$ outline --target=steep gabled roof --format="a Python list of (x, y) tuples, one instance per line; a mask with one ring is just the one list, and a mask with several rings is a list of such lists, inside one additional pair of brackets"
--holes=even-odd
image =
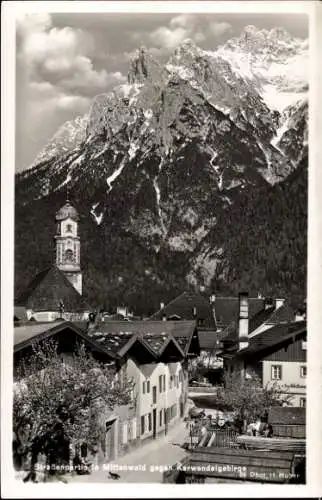
[[(283, 323), (289, 323), (293, 321), (295, 316), (295, 313), (292, 307), (287, 304), (285, 304), (277, 309), (273, 306), (265, 308), (254, 315), (255, 316), (250, 317), (249, 324), (249, 333), (250, 335), (262, 325), (267, 325), (267, 329), (271, 326), (276, 325)], [(223, 339), (226, 344), (236, 342), (238, 338), (238, 330), (237, 332), (238, 325), (237, 321), (233, 321), (225, 330), (225, 334)], [(256, 335), (258, 334), (254, 333)]]
[(59, 333), (66, 330), (71, 331), (77, 335), (80, 339), (94, 349), (110, 356), (115, 357), (112, 351), (105, 350), (94, 339), (89, 337), (84, 331), (79, 329), (71, 322), (60, 320), (59, 321), (49, 322), (30, 322), (24, 325), (14, 326), (14, 352), (17, 352), (27, 347), (33, 343), (41, 341), (54, 336)]
[(199, 337), (200, 349), (203, 350), (212, 351), (214, 352), (219, 349), (220, 340), (220, 336), (218, 333), (209, 331), (200, 331), (199, 333)]
[[(218, 328), (225, 328), (233, 322), (238, 320), (239, 308), (239, 297), (217, 297), (217, 295), (214, 303), (215, 315)], [(252, 318), (261, 311), (265, 310), (265, 300), (261, 298), (248, 298), (249, 310), (249, 318)]]
[(294, 320), (295, 316), (295, 311), (288, 303), (284, 304), (273, 312), (266, 321), (266, 324), (276, 324), (292, 322)]
[(206, 297), (196, 292), (189, 292), (185, 291), (180, 295), (167, 304), (166, 304), (164, 308), (159, 310), (150, 317), (150, 320), (162, 320), (164, 314), (168, 318), (175, 318), (182, 320), (195, 320), (193, 311), (196, 307), (196, 315), (198, 319), (203, 319), (204, 321), (202, 327), (209, 328), (216, 330), (216, 324), (210, 302)]
[(304, 337), (307, 331), (307, 326), (306, 321), (298, 321), (296, 322), (284, 323), (273, 327), (263, 331), (254, 336), (249, 338), (249, 346), (239, 351), (237, 342), (232, 348), (225, 349), (222, 355), (228, 354), (231, 356), (246, 357), (259, 354), (263, 355), (272, 349), (278, 349), (280, 345), (292, 339)]
[(18, 304), (34, 311), (59, 311), (59, 304), (62, 299), (65, 312), (82, 312), (90, 310), (90, 306), (86, 302), (83, 297), (79, 294), (63, 273), (55, 265), (40, 272), (32, 279), (27, 288), (20, 296), (17, 301)]
[(104, 347), (114, 351), (119, 356), (124, 355), (134, 342), (139, 342), (158, 358), (161, 355), (170, 343), (174, 344), (180, 354), (183, 356), (189, 346), (196, 329), (195, 321), (107, 321), (97, 325), (88, 331), (88, 335), (96, 340), (95, 341)]

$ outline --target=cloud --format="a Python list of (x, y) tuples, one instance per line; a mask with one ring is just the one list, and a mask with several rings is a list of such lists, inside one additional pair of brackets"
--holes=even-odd
[(184, 14), (173, 17), (170, 21), (168, 26), (161, 26), (149, 34), (150, 41), (163, 48), (168, 49), (172, 49), (182, 42), (186, 39), (191, 39), (198, 43), (199, 43), (205, 40), (205, 36), (200, 30), (198, 26), (198, 17), (194, 14)]
[(189, 29), (193, 28), (196, 24), (196, 16), (193, 14), (183, 14), (175, 17), (171, 19), (169, 25), (173, 28), (179, 27), (183, 27)]
[(93, 67), (91, 56), (95, 50), (93, 38), (87, 33), (79, 29), (74, 29), (69, 27), (59, 28), (52, 27), (50, 16), (40, 16), (34, 15), (19, 19), (17, 23), (17, 31), (21, 38), (20, 47), (18, 57), (22, 63), (28, 75), (29, 81), (44, 81), (54, 84), (61, 90), (73, 94), (92, 96), (105, 90), (110, 86), (126, 79), (120, 74), (109, 74), (105, 69), (97, 70)]
[[(47, 140), (63, 122), (78, 114), (83, 114), (87, 112), (94, 96), (108, 91), (117, 84), (125, 82), (125, 76), (118, 71), (108, 72), (104, 69), (98, 69), (94, 67), (95, 46), (93, 37), (84, 30), (68, 27), (58, 28), (53, 26), (52, 19), (49, 14), (33, 14), (16, 17), (17, 41), (17, 90), (18, 128), (21, 134), (28, 136), (31, 149)], [(32, 153), (34, 157), (39, 152), (40, 148)], [(26, 161), (32, 161), (31, 157)]]
[(174, 29), (170, 29), (167, 27), (160, 27), (150, 34), (150, 39), (157, 45), (167, 48), (173, 48), (181, 42), (188, 37), (188, 30), (182, 27), (178, 27)]
[(217, 37), (218, 37), (232, 30), (232, 25), (226, 22), (215, 22), (209, 24), (209, 28), (208, 28), (211, 33)]

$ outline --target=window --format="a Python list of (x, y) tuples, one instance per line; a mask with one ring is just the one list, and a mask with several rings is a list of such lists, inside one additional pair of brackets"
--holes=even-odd
[(87, 442), (86, 444), (85, 442), (81, 444), (80, 450), (80, 454), (82, 458), (86, 458), (88, 453), (88, 451)]
[(173, 375), (171, 375), (169, 381), (169, 388), (172, 389), (173, 385)]
[(282, 366), (280, 365), (272, 365), (271, 370), (271, 379), (274, 380), (281, 380), (282, 378)]
[(151, 431), (152, 429), (152, 416), (150, 412), (148, 415), (148, 430)]
[(162, 377), (164, 376), (160, 375), (159, 378), (159, 392), (162, 392), (163, 388), (163, 381)]
[(167, 390), (166, 389), (166, 377), (167, 376), (163, 375), (163, 391)]
[(67, 224), (66, 228), (66, 232), (72, 232), (72, 225), (71, 224)]
[(146, 392), (149, 393), (150, 393), (150, 381), (149, 380), (146, 382), (147, 386)]
[(305, 397), (301, 397), (300, 400), (300, 407), (305, 408), (306, 406), (306, 399)]
[(159, 424), (160, 428), (162, 426), (162, 422), (163, 410), (160, 410), (159, 415)]
[(145, 416), (143, 416), (145, 415), (141, 416), (141, 435), (144, 434), (145, 430)]
[(304, 365), (300, 367), (300, 377), (302, 378), (306, 378), (307, 374), (307, 367), (308, 366)]
[(142, 391), (144, 395), (146, 391), (146, 382), (144, 381), (142, 385)]
[(73, 252), (71, 249), (67, 249), (65, 252), (64, 257), (64, 261), (67, 262), (72, 262), (74, 261), (74, 257)]

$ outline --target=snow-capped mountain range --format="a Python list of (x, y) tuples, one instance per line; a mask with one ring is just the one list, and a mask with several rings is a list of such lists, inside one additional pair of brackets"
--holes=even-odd
[[(180, 261), (178, 279), (190, 284), (208, 286), (219, 276), (224, 276), (230, 261), (226, 253), (227, 239), (222, 238), (227, 218), (231, 219), (242, 199), (253, 194), (284, 182), (303, 167), (307, 153), (307, 83), (305, 70), (301, 76), (290, 68), (297, 68), (300, 59), (304, 68), (308, 57), (307, 42), (293, 38), (283, 30), (258, 30), (249, 26), (238, 39), (232, 39), (214, 52), (203, 50), (188, 39), (178, 46), (165, 64), (159, 64), (144, 47), (139, 49), (129, 65), (128, 83), (115, 87), (112, 92), (94, 97), (89, 113), (63, 125), (30, 168), (16, 176), (16, 213), (35, 222), (40, 207), (57, 206), (64, 200), (67, 184), (75, 204), (82, 213), (85, 239), (94, 230), (95, 242), (90, 239), (85, 247), (97, 246), (100, 250), (88, 250), (88, 258), (93, 262), (93, 252), (98, 251), (108, 268), (105, 273), (110, 286), (118, 287), (118, 274), (126, 265), (140, 267), (133, 259), (141, 260), (141, 274), (148, 276), (154, 287), (167, 286), (173, 278), (165, 261)], [(286, 105), (284, 109), (270, 104), (271, 88)], [(17, 242), (17, 254), (22, 274), (25, 264), (24, 250)], [(118, 246), (123, 239), (139, 250), (129, 257), (132, 248), (125, 243), (125, 255)], [(117, 240), (118, 251), (115, 255), (113, 237)], [(49, 226), (53, 214), (47, 213)]]
[[(129, 94), (133, 100), (135, 94), (139, 94), (139, 87), (146, 81), (143, 69), (140, 74), (140, 58), (150, 59), (149, 64), (150, 74), (156, 82), (170, 76), (187, 80), (192, 86), (203, 89), (208, 99), (224, 112), (237, 112), (242, 94), (247, 95), (247, 88), (255, 88), (258, 94), (257, 98), (258, 114), (267, 115), (266, 105), (271, 112), (277, 111), (282, 114), (279, 129), (275, 132), (278, 137), (280, 128), (284, 130), (283, 111), (299, 102), (308, 102), (308, 76), (309, 60), (308, 41), (293, 37), (283, 29), (259, 30), (253, 26), (247, 26), (239, 37), (231, 39), (214, 51), (206, 51), (196, 46), (191, 40), (187, 40), (178, 47), (163, 68), (149, 56), (145, 49), (138, 51), (139, 55), (132, 63), (129, 73), (129, 84), (115, 89), (116, 96), (121, 93), (126, 98)], [(35, 166), (43, 161), (73, 149), (85, 140), (89, 114), (76, 118), (63, 124), (41, 152), (37, 156), (31, 167)], [(229, 87), (238, 85), (239, 100), (233, 97)], [(95, 98), (95, 103), (92, 107), (92, 115), (97, 101), (104, 100), (104, 96)], [(220, 87), (221, 82), (215, 82), (218, 76), (223, 79), (224, 89)], [(244, 106), (252, 108), (253, 103), (244, 102)], [(258, 97), (263, 101), (259, 104)]]

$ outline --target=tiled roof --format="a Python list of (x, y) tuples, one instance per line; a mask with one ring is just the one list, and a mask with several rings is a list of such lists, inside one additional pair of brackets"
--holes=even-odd
[(113, 352), (118, 353), (129, 341), (132, 338), (133, 334), (128, 332), (121, 332), (117, 335), (116, 333), (112, 334), (105, 333), (100, 330), (94, 331), (89, 330), (87, 333), (93, 339), (103, 348)]
[(184, 351), (190, 342), (196, 327), (195, 321), (105, 321), (97, 325), (88, 331), (88, 335), (96, 340), (102, 347), (110, 349), (119, 354), (121, 350), (125, 348), (134, 337), (138, 339), (147, 347), (156, 355), (160, 354), (171, 340), (180, 347), (178, 349)]
[[(254, 316), (250, 316), (249, 325), (249, 335), (253, 332), (263, 324), (270, 325), (276, 325), (282, 323), (289, 323), (293, 321), (295, 316), (295, 313), (292, 307), (287, 304), (285, 304), (275, 310), (275, 306), (271, 306), (258, 312)], [(234, 342), (238, 339), (238, 335), (237, 326), (238, 324), (236, 320), (228, 326), (225, 331), (224, 340), (226, 343), (230, 343)]]
[[(183, 351), (185, 351), (188, 344), (190, 340), (190, 337), (186, 336), (181, 337), (177, 336), (175, 336), (175, 339)], [(199, 335), (200, 337), (200, 332)]]
[(55, 265), (37, 274), (30, 283), (24, 293), (21, 294), (17, 301), (18, 304), (34, 311), (58, 311), (61, 299), (64, 304), (64, 308), (65, 312), (81, 312), (90, 310), (90, 307), (83, 298), (76, 290), (66, 277)]
[(21, 343), (34, 338), (43, 333), (56, 329), (57, 325), (57, 321), (53, 322), (28, 322), (27, 324), (16, 326), (14, 328), (14, 344), (15, 346)]
[[(257, 328), (268, 320), (275, 310), (274, 307), (269, 307), (269, 308), (261, 310), (252, 317), (250, 317), (249, 324), (249, 334), (256, 330)], [(224, 331), (223, 339), (225, 343), (232, 343), (237, 341), (238, 337), (238, 321), (233, 321)]]
[[(239, 312), (239, 297), (216, 297), (214, 304), (215, 314), (216, 321), (218, 328), (224, 328), (234, 321), (237, 321)], [(264, 309), (265, 305), (265, 300), (260, 298), (248, 298), (249, 310), (249, 319), (253, 318), (257, 314)]]
[(101, 332), (110, 333), (128, 332), (132, 334), (143, 335), (149, 334), (154, 335), (160, 335), (165, 333), (169, 333), (176, 337), (177, 336), (191, 336), (196, 327), (196, 321), (164, 321), (143, 320), (139, 321), (106, 321), (100, 324), (99, 327)]
[(249, 324), (249, 333), (251, 333), (254, 331), (264, 323), (269, 320), (270, 316), (271, 318), (274, 313), (275, 309), (274, 307), (268, 307), (268, 308), (261, 311), (256, 314), (250, 319)]
[(275, 310), (267, 320), (266, 323), (269, 324), (277, 324), (290, 322), (294, 320), (295, 316), (295, 310), (288, 304), (284, 304), (284, 305)]
[[(301, 335), (306, 333), (307, 327), (306, 321), (297, 321), (299, 322), (284, 323), (273, 327), (263, 331), (254, 336), (249, 338), (249, 346), (241, 351), (236, 352), (236, 355), (241, 356), (248, 356), (253, 354), (258, 353), (267, 349), (277, 346), (283, 342), (296, 335)], [(237, 348), (237, 344), (235, 348)]]
[(183, 292), (183, 293), (167, 304), (166, 304), (164, 308), (159, 310), (150, 317), (150, 320), (162, 320), (163, 315), (170, 319), (172, 316), (176, 316), (180, 319), (185, 320), (195, 320), (193, 311), (196, 307), (196, 318), (204, 320), (203, 327), (216, 329), (216, 324), (214, 318), (212, 308), (209, 299), (199, 293), (193, 292)]
[(273, 425), (305, 425), (306, 421), (306, 409), (299, 407), (281, 407), (277, 406), (275, 407), (271, 407), (269, 411), (268, 418), (268, 422)]
[(71, 330), (75, 333), (86, 343), (90, 345), (97, 350), (102, 351), (110, 356), (114, 357), (113, 352), (102, 348), (94, 338), (90, 338), (85, 332), (77, 328), (73, 323), (62, 320), (50, 322), (30, 322), (24, 325), (14, 327), (14, 352), (18, 351), (28, 346), (33, 342), (36, 342), (52, 336), (64, 330)]
[(203, 350), (214, 350), (218, 349), (220, 340), (220, 337), (217, 332), (213, 331), (207, 331), (203, 330), (198, 332), (199, 338), (200, 349)]

